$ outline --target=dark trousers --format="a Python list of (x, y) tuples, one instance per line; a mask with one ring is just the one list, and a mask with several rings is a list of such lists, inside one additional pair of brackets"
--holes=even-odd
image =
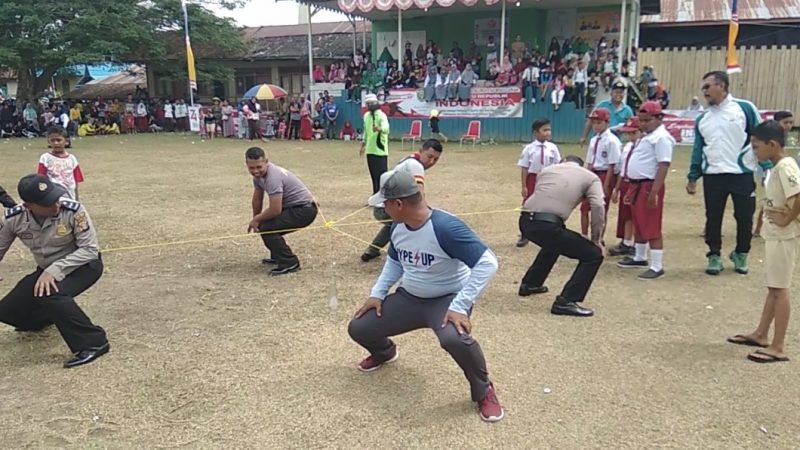
[(292, 137), (296, 140), (300, 139), (299, 138), (300, 122), (299, 118), (298, 120), (290, 120), (290, 122), (288, 132), (287, 139), (292, 139)]
[(384, 248), (390, 241), (392, 220), (390, 216), (386, 212), (383, 207), (373, 209), (373, 215), (375, 219), (382, 223), (381, 228), (374, 238), (370, 246), (365, 252), (366, 254), (377, 255), (380, 253), (380, 249)]
[[(523, 81), (523, 96), (528, 99), (534, 99), (534, 101), (537, 97), (538, 91), (538, 86), (539, 85), (534, 82), (527, 81)], [(531, 95), (532, 96), (528, 97), (527, 92), (527, 88), (530, 87), (531, 89)]]
[(24, 331), (32, 331), (39, 330), (54, 323), (72, 353), (76, 353), (82, 350), (99, 347), (107, 343), (105, 331), (101, 327), (94, 325), (91, 321), (75, 302), (74, 298), (92, 286), (101, 277), (103, 270), (102, 260), (98, 259), (87, 263), (68, 275), (62, 281), (57, 282), (58, 292), (52, 292), (48, 297), (34, 297), (34, 286), (42, 272), (40, 268), (20, 280), (17, 284), (0, 302), (0, 321)]
[(259, 120), (248, 120), (248, 132), (250, 140), (259, 139), (261, 138), (261, 134), (259, 124)]
[(716, 175), (703, 175), (703, 185), (706, 215), (705, 241), (709, 249), (708, 255), (720, 255), (722, 245), (721, 230), (728, 197), (733, 199), (734, 216), (737, 224), (737, 242), (735, 252), (740, 253), (749, 253), (751, 245), (753, 220), (756, 205), (755, 188), (755, 182), (752, 174), (720, 174)]
[(380, 188), (380, 178), (382, 174), (388, 171), (388, 156), (382, 156), (367, 154), (366, 157), (369, 171), (372, 183), (372, 190), (373, 194), (378, 192)]
[(543, 285), (559, 256), (563, 255), (571, 259), (577, 259), (579, 263), (572, 275), (563, 288), (557, 302), (582, 302), (585, 298), (590, 287), (603, 261), (602, 251), (595, 244), (561, 224), (532, 220), (532, 215), (528, 213), (523, 213), (520, 218), (519, 225), (523, 236), (541, 248), (534, 261), (521, 282), (530, 287), (539, 287)]
[(299, 260), (287, 244), (283, 236), (292, 232), (297, 229), (306, 227), (313, 223), (317, 215), (318, 209), (316, 204), (311, 203), (303, 206), (284, 208), (279, 216), (264, 222), (259, 225), (259, 232), (265, 232), (281, 230), (292, 230), (275, 233), (261, 234), (262, 239), (266, 247), (269, 249), (271, 257), (277, 261), (279, 268), (287, 267), (299, 263)]
[(352, 339), (367, 350), (372, 356), (382, 361), (388, 360), (395, 346), (389, 337), (424, 328), (430, 328), (439, 339), (441, 347), (450, 354), (462, 370), (470, 384), (472, 401), (479, 401), (483, 399), (490, 384), (485, 359), (479, 344), (470, 334), (459, 335), (454, 325), (450, 323), (443, 329), (441, 324), (455, 294), (436, 298), (424, 299), (410, 294), (401, 287), (396, 292), (387, 296), (382, 305), (382, 316), (378, 317), (375, 310), (371, 310), (359, 318), (351, 320), (348, 331)]
[(336, 138), (336, 122), (337, 121), (328, 119), (326, 123), (326, 139), (331, 140), (337, 139)]
[(577, 109), (583, 109), (586, 105), (586, 100), (585, 96), (586, 90), (586, 83), (581, 83), (575, 82), (575, 103)]

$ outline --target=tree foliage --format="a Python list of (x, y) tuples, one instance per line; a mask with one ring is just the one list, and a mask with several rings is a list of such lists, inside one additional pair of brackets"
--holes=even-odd
[[(108, 62), (127, 63), (147, 63), (171, 60), (183, 60), (183, 16), (180, 0), (77, 0), (44, 2), (25, 0), (3, 0), (0, 10), (0, 66), (12, 68), (17, 72), (19, 87), (17, 96), (24, 99), (40, 93), (49, 85), (51, 77), (61, 69), (70, 65)], [(230, 8), (240, 6), (244, 0), (193, 0), (188, 6), (190, 35), (198, 62), (199, 76), (204, 79), (202, 53), (230, 55), (241, 54), (246, 48), (231, 20), (216, 16), (205, 7), (214, 4)], [(219, 73), (217, 68), (211, 67), (212, 71)], [(185, 77), (185, 63), (182, 70)]]

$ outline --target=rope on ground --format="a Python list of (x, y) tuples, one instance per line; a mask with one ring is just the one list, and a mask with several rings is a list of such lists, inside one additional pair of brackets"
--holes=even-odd
[[(351, 234), (343, 231), (338, 228), (376, 224), (381, 223), (375, 220), (349, 223), (339, 223), (370, 207), (368, 206), (362, 207), (344, 216), (340, 219), (327, 221), (319, 205), (317, 210), (324, 224), (304, 227), (293, 228), (219, 236), (152, 243), (118, 247), (113, 247), (102, 249), (103, 253), (121, 252), (165, 247), (186, 245), (234, 239), (252, 236), (257, 236), (273, 234), (282, 234), (306, 230), (328, 229), (384, 252), (385, 250)], [(517, 208), (486, 211), (468, 212), (453, 214), (458, 217), (516, 212), (531, 212), (517, 206)]]

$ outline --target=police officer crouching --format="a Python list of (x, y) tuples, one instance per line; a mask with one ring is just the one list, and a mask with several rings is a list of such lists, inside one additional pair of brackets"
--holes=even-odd
[[(604, 193), (600, 179), (596, 174), (583, 167), (584, 163), (578, 156), (567, 156), (561, 163), (547, 167), (538, 174), (534, 194), (526, 200), (519, 224), (523, 237), (538, 245), (541, 249), (520, 284), (519, 295), (524, 296), (549, 292), (544, 283), (559, 256), (578, 260), (579, 264), (553, 304), (551, 314), (584, 317), (593, 316), (593, 311), (581, 306), (602, 263), (604, 254), (602, 239), (605, 223)], [(566, 228), (565, 223), (576, 206), (580, 205), (585, 199), (589, 202), (591, 214), (591, 241), (576, 232)]]
[(74, 355), (64, 363), (65, 369), (89, 363), (108, 352), (110, 348), (105, 332), (101, 327), (94, 325), (73, 299), (89, 288), (101, 277), (103, 270), (97, 237), (88, 213), (82, 205), (65, 197), (66, 191), (59, 185), (40, 175), (32, 174), (21, 178), (17, 189), (24, 204), (7, 209), (0, 224), (0, 262), (15, 239), (19, 238), (31, 251), (38, 266), (34, 272), (24, 277), (0, 302), (0, 321), (15, 327), (17, 331), (37, 331), (54, 324)]

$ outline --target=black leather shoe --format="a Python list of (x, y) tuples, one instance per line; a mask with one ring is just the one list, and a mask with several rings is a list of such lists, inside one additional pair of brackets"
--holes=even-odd
[(296, 263), (289, 266), (282, 267), (278, 267), (270, 271), (271, 276), (278, 276), (296, 272), (300, 270), (300, 263)]
[(87, 364), (95, 360), (101, 356), (109, 352), (110, 346), (107, 341), (103, 346), (79, 351), (70, 359), (65, 362), (63, 368), (70, 368), (82, 365)]
[(261, 259), (263, 260), (260, 262), (265, 265), (274, 265), (278, 264), (278, 261), (277, 260), (270, 257), (269, 257)]
[(546, 293), (550, 290), (545, 286), (534, 287), (530, 287), (524, 283), (520, 285), (518, 295), (522, 297), (538, 294)]
[(555, 302), (552, 306), (551, 313), (555, 315), (566, 315), (582, 317), (589, 317), (593, 315), (593, 311), (589, 309), (581, 307), (580, 305), (574, 302), (569, 302), (563, 303)]

